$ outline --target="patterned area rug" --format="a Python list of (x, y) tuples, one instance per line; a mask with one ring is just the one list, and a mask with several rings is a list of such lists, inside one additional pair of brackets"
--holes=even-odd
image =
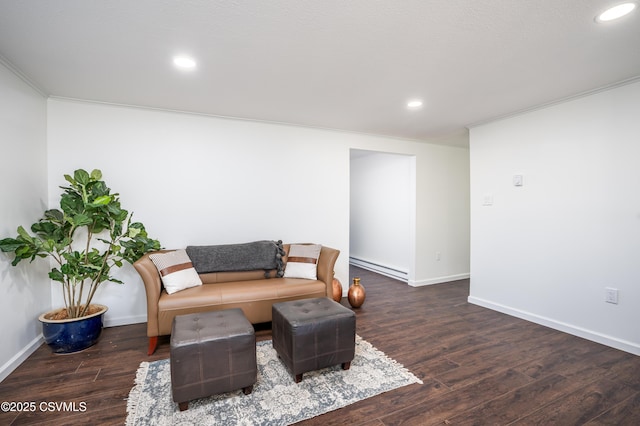
[(244, 395), (241, 390), (190, 402), (188, 410), (180, 412), (172, 399), (170, 380), (170, 365), (168, 359), (152, 362), (142, 362), (138, 371), (134, 387), (129, 394), (126, 425), (286, 425), (317, 416), (393, 389), (415, 383), (423, 384), (419, 379), (401, 365), (356, 335), (356, 353), (349, 370), (342, 370), (340, 365), (304, 374), (302, 382), (296, 384), (292, 376), (279, 359), (270, 341), (257, 342), (258, 379), (251, 395)]

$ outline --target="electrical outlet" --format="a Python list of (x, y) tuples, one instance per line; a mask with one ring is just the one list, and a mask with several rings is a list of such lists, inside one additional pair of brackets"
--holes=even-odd
[(605, 300), (607, 303), (618, 304), (618, 289), (614, 288), (605, 288)]
[(441, 259), (441, 252), (436, 252), (435, 259), (436, 261), (440, 261)]

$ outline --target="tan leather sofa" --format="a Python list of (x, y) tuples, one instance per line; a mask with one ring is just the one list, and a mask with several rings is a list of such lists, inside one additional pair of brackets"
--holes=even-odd
[[(241, 308), (247, 319), (253, 324), (271, 322), (272, 303), (301, 299), (320, 297), (332, 297), (332, 285), (335, 263), (339, 255), (339, 250), (322, 246), (317, 265), (317, 280), (290, 278), (275, 278), (276, 270), (268, 272), (271, 278), (265, 278), (265, 270), (238, 272), (223, 272), (199, 274), (204, 285), (186, 289), (170, 295), (163, 289), (160, 276), (148, 253), (135, 262), (134, 266), (140, 275), (145, 286), (147, 301), (147, 334), (149, 338), (148, 355), (154, 354), (158, 341), (158, 336), (170, 335), (173, 318), (178, 315), (200, 312), (236, 308)], [(283, 244), (284, 250), (288, 255), (290, 244)], [(283, 259), (286, 265), (287, 255)]]

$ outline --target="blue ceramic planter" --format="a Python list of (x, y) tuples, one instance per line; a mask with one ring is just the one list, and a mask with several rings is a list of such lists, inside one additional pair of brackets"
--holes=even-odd
[(50, 347), (54, 353), (63, 354), (77, 352), (85, 349), (93, 345), (97, 342), (103, 327), (103, 316), (106, 312), (108, 308), (103, 305), (97, 305), (103, 308), (100, 312), (80, 318), (63, 320), (49, 320), (45, 318), (46, 314), (42, 314), (39, 319), (42, 323), (43, 334), (45, 341)]

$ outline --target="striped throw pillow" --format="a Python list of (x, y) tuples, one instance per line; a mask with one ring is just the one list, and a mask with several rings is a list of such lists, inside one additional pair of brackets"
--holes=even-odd
[(300, 278), (316, 280), (317, 278), (317, 264), (322, 245), (312, 244), (291, 244), (289, 251), (284, 276), (286, 278)]
[(151, 254), (149, 257), (157, 268), (162, 280), (164, 287), (168, 294), (172, 294), (185, 289), (201, 285), (203, 284), (189, 257), (184, 249), (171, 251), (171, 252)]

